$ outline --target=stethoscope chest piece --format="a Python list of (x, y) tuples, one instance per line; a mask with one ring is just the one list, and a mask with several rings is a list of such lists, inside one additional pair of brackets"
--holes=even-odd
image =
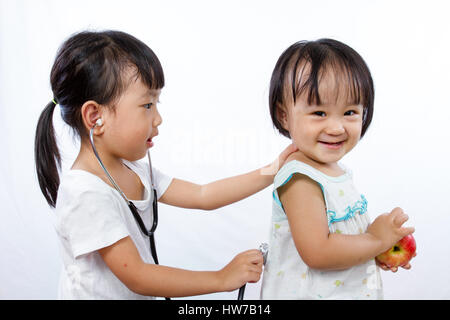
[[(259, 251), (262, 253), (263, 257), (263, 265), (265, 265), (267, 260), (267, 257), (269, 249), (269, 245), (266, 243), (262, 243), (259, 248)], [(238, 296), (238, 300), (243, 300), (245, 289), (246, 285), (245, 284), (239, 289)]]

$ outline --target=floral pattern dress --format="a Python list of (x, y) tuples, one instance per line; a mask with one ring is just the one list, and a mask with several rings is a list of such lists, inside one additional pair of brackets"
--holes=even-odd
[(324, 196), (329, 229), (330, 233), (355, 234), (364, 233), (371, 222), (367, 210), (368, 203), (365, 197), (357, 191), (353, 183), (351, 171), (340, 164), (345, 173), (338, 177), (331, 177), (312, 167), (297, 160), (293, 160), (285, 164), (280, 170), (274, 180), (272, 219), (269, 250), (263, 276), (261, 291), (261, 299), (383, 299), (380, 271), (373, 258), (365, 263), (343, 270), (324, 271), (311, 268), (303, 262), (295, 246), (286, 215), (278, 196), (277, 189), (289, 181), (294, 174), (298, 173), (307, 176), (318, 183), (322, 190)]

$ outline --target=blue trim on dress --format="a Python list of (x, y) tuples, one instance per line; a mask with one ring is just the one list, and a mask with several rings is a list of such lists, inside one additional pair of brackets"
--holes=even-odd
[[(278, 197), (275, 196), (275, 191), (276, 191), (275, 189), (272, 193), (273, 198), (275, 201), (280, 207), (284, 212), (284, 209), (282, 205), (282, 204), (278, 198)], [(281, 187), (290, 181), (290, 180), (294, 174), (293, 172), (279, 187)]]
[[(284, 206), (283, 208), (282, 204), (278, 198), (278, 197), (275, 196), (275, 191), (276, 191), (275, 189), (272, 193), (273, 198), (275, 201), (280, 207), (284, 212)], [(299, 172), (295, 172), (289, 175), (289, 176), (278, 188), (283, 186), (290, 181), (290, 180), (294, 174), (298, 173), (302, 174), (304, 173)], [(315, 180), (312, 181), (314, 181), (319, 185), (325, 198), (325, 194), (324, 189), (322, 185), (322, 184)], [(312, 177), (307, 176), (310, 178)]]
[(279, 205), (282, 210), (283, 208), (283, 207), (280, 201), (275, 195), (275, 191), (273, 191), (272, 194), (273, 198), (278, 205)]
[(345, 216), (338, 218), (336, 218), (336, 212), (331, 210), (327, 210), (328, 220), (329, 220), (328, 224), (329, 226), (333, 223), (347, 220), (355, 216), (356, 212), (360, 215), (361, 215), (367, 212), (367, 207), (368, 203), (365, 197), (361, 193), (361, 196), (360, 194), (361, 200), (356, 201), (354, 205), (352, 207), (348, 206), (345, 210)]

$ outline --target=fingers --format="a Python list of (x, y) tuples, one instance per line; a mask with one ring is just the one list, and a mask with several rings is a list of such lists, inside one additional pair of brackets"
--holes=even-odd
[(248, 281), (248, 282), (253, 283), (255, 283), (259, 281), (262, 273), (262, 265), (258, 266), (257, 265), (253, 265), (248, 271), (248, 277), (247, 275)]
[(398, 227), (402, 226), (409, 218), (407, 214), (401, 213), (402, 214), (397, 214), (393, 219), (394, 225), (396, 225)]
[[(377, 262), (377, 264), (382, 270), (387, 271), (393, 271), (391, 272), (396, 273), (398, 271), (398, 267), (392, 267), (390, 268), (384, 264), (380, 262)], [(407, 270), (411, 269), (411, 264), (409, 263), (405, 264), (407, 265), (401, 266), (402, 268)]]
[[(407, 270), (411, 269), (412, 266), (411, 265), (409, 261), (406, 265), (405, 265), (401, 267)], [(417, 253), (418, 252), (414, 252), (414, 253), (411, 259), (415, 257), (416, 257)]]
[(394, 272), (394, 273), (398, 271), (398, 268), (397, 267), (393, 267), (389, 268), (389, 267), (382, 263), (378, 263), (378, 265), (382, 270), (386, 271), (390, 271)]
[(378, 261), (377, 260), (377, 264), (382, 270), (387, 271), (390, 269), (384, 264)]
[(262, 264), (263, 262), (263, 256), (261, 252), (259, 250), (255, 249), (250, 249), (252, 250), (245, 251), (241, 253), (249, 260), (247, 261), (253, 264)]
[(244, 270), (246, 282), (254, 283), (258, 282), (261, 276), (263, 265), (263, 257), (260, 251), (256, 249), (252, 249), (241, 253), (242, 256), (245, 261), (243, 261), (245, 266), (244, 265), (245, 272)]
[(387, 271), (392, 270), (390, 271), (396, 272), (397, 270), (394, 271), (393, 268), (390, 268), (385, 264), (381, 262), (376, 259), (376, 263), (382, 270)]
[(281, 154), (281, 156), (287, 157), (289, 154), (297, 150), (298, 149), (296, 145), (293, 143), (291, 143), (288, 147), (287, 146)]
[(286, 160), (289, 155), (299, 149), (297, 147), (295, 144), (292, 143), (282, 151), (279, 157), (281, 164), (283, 164), (285, 160)]
[(415, 232), (415, 228), (413, 227), (403, 227), (399, 229), (399, 231), (402, 237), (404, 237)]
[(244, 276), (245, 282), (255, 283), (259, 281), (262, 273), (262, 263), (258, 264), (252, 264), (254, 263), (247, 265), (245, 268)]
[(393, 224), (397, 227), (400, 228), (399, 231), (402, 237), (406, 236), (413, 233), (416, 229), (413, 227), (400, 227), (409, 219), (408, 215), (404, 213), (402, 209), (397, 207), (392, 210), (390, 214), (392, 217)]
[[(398, 267), (389, 267), (385, 264), (381, 262), (376, 259), (375, 258), (376, 263), (382, 270), (386, 271), (390, 271), (394, 273), (396, 273), (398, 271)], [(409, 263), (407, 265), (403, 266), (402, 267), (406, 269), (410, 269), (411, 267)]]
[(402, 268), (407, 270), (411, 269), (411, 264), (409, 263), (403, 266), (401, 266)]
[(410, 218), (405, 214), (402, 209), (397, 207), (392, 210), (390, 215), (391, 215), (393, 223), (398, 227), (399, 227)]
[(290, 144), (289, 146), (285, 148), (275, 160), (273, 163), (260, 169), (260, 174), (263, 175), (275, 175), (291, 153), (292, 153), (299, 149), (294, 144)]

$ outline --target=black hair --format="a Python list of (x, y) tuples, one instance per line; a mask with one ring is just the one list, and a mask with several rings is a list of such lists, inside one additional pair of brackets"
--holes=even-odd
[[(344, 43), (331, 39), (321, 39), (314, 41), (298, 41), (285, 50), (279, 58), (272, 73), (269, 92), (269, 104), (272, 121), (274, 125), (282, 135), (290, 138), (289, 132), (283, 128), (277, 117), (277, 110), (280, 105), (286, 104), (288, 98), (292, 97), (294, 103), (302, 94), (306, 94), (308, 104), (321, 105), (321, 99), (319, 91), (321, 76), (326, 72), (331, 70), (337, 75), (338, 91), (341, 85), (347, 85), (347, 93), (353, 104), (361, 104), (363, 108), (363, 119), (361, 137), (363, 137), (372, 120), (374, 104), (374, 86), (370, 70), (361, 56), (353, 49)], [(305, 68), (309, 69), (306, 73)]]
[(38, 181), (43, 194), (50, 206), (55, 207), (60, 180), (58, 170), (61, 166), (61, 158), (57, 145), (52, 120), (53, 112), (57, 103), (60, 105), (62, 119), (82, 139), (88, 137), (88, 132), (84, 126), (81, 111), (82, 105), (87, 101), (92, 100), (102, 105), (108, 105), (114, 110), (114, 103), (126, 89), (129, 84), (124, 75), (124, 71), (131, 67), (135, 72), (135, 76), (151, 89), (161, 89), (164, 85), (164, 76), (162, 67), (157, 57), (151, 49), (141, 41), (126, 33), (118, 31), (104, 31), (100, 32), (84, 31), (73, 35), (64, 42), (58, 51), (51, 71), (50, 80), (54, 101), (49, 102), (41, 113), (36, 129), (35, 144), (35, 159)]

